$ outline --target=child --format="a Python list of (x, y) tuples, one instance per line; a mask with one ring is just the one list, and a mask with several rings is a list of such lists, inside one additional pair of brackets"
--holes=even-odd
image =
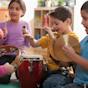
[[(0, 44), (3, 45), (1, 44), (6, 45), (11, 45), (16, 47), (22, 50), (24, 46), (30, 46), (29, 42), (28, 44), (26, 37), (25, 39), (23, 35), (23, 31), (24, 27), (26, 31), (27, 29), (29, 34), (30, 32), (31, 34), (31, 31), (29, 27), (29, 26), (30, 25), (25, 22), (21, 20), (20, 21), (20, 17), (23, 17), (26, 11), (26, 7), (24, 2), (22, 1), (24, 0), (11, 0), (8, 6), (8, 9), (10, 18), (7, 22), (1, 23), (0, 24), (0, 28), (5, 31), (5, 35), (3, 39), (0, 39)], [(12, 55), (13, 56), (9, 56), (3, 57), (9, 59), (9, 61), (10, 64), (13, 60), (14, 60), (16, 56)], [(4, 62), (7, 62), (8, 60), (6, 61)]]
[[(58, 86), (55, 88), (88, 88), (88, 36), (87, 36), (80, 42), (81, 48), (81, 52), (80, 56), (77, 54), (75, 52), (70, 46), (64, 46), (63, 49), (70, 59), (77, 64), (75, 76), (72, 84), (69, 84), (62, 87), (58, 87)], [(85, 28), (86, 33), (88, 34), (88, 1), (87, 1), (82, 5), (81, 9), (82, 23)]]
[[(61, 71), (59, 70), (61, 65), (62, 65), (60, 61), (56, 61), (53, 57), (52, 59), (51, 50), (52, 52), (51, 48), (52, 50), (51, 46), (50, 48), (51, 42), (52, 39), (54, 41), (56, 37), (60, 36), (61, 35), (68, 34), (66, 35), (71, 35), (75, 37), (77, 40), (77, 36), (72, 32), (72, 26), (71, 28), (72, 20), (72, 16), (71, 11), (67, 8), (62, 6), (57, 8), (54, 10), (54, 11), (48, 14), (49, 15), (50, 23), (50, 29), (49, 27), (45, 27), (45, 29), (48, 33), (49, 35), (44, 36), (38, 40), (37, 41), (33, 41), (33, 37), (32, 39), (29, 35), (29, 39), (32, 46), (37, 47), (35, 46), (40, 46), (44, 48), (47, 48), (48, 52), (47, 50), (48, 54), (47, 52), (48, 56), (47, 61), (48, 68), (48, 72), (49, 71), (52, 73), (58, 73), (59, 76), (59, 72), (61, 76), (63, 76), (63, 79), (59, 79), (59, 80), (63, 80), (65, 82), (64, 78), (65, 79), (66, 79), (65, 76), (62, 75)], [(53, 81), (54, 82), (56, 82), (51, 79), (50, 81), (49, 79), (50, 83), (51, 81), (53, 82), (51, 84), (49, 85), (53, 85), (53, 88), (54, 86), (53, 84), (54, 84)], [(52, 31), (55, 31), (56, 32), (55, 36)], [(47, 79), (46, 84), (48, 84), (48, 81)], [(48, 88), (46, 85), (44, 88)], [(27, 36), (26, 34), (25, 36)], [(50, 88), (52, 87), (48, 87)], [(65, 63), (64, 64), (65, 66)]]
[[(14, 72), (15, 71), (14, 66), (8, 63), (3, 64), (5, 65), (0, 65), (0, 77), (2, 77), (8, 74), (10, 74)], [(4, 31), (0, 29), (0, 39), (4, 38)]]
[[(63, 78), (59, 78), (57, 74), (56, 78), (56, 82), (54, 79), (55, 83), (54, 81), (54, 88), (88, 88), (88, 49), (87, 51), (88, 45), (88, 41), (87, 43), (88, 36), (86, 36), (80, 43), (81, 47), (81, 51), (80, 55), (76, 54), (73, 48), (69, 46), (63, 46), (63, 49), (66, 54), (67, 54), (68, 58), (69, 58), (74, 62), (77, 64), (76, 71), (75, 72), (75, 76), (73, 82), (68, 84), (64, 84), (64, 82), (61, 83), (61, 86), (59, 82), (61, 81), (59, 80)], [(82, 23), (86, 29), (86, 33), (88, 34), (88, 1), (87, 1), (82, 5), (81, 9)], [(53, 88), (52, 84), (50, 83), (48, 88)], [(47, 88), (47, 85), (44, 85), (44, 88)], [(68, 81), (67, 79), (66, 81)]]

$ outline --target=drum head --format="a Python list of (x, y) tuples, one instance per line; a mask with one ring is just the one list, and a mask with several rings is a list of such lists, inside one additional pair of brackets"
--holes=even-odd
[(19, 53), (19, 49), (17, 47), (9, 45), (1, 45), (0, 48), (0, 56), (7, 55), (18, 55)]
[[(0, 61), (9, 62), (13, 63), (13, 61), (18, 60), (16, 58), (20, 57), (20, 50), (16, 47), (15, 46), (11, 46), (11, 45), (2, 45), (0, 46)], [(12, 57), (15, 57), (15, 59), (12, 59)], [(8, 58), (5, 58), (5, 57), (8, 57)], [(8, 58), (9, 58), (9, 59)], [(11, 59), (10, 59), (11, 58)], [(3, 60), (2, 60), (3, 59)]]
[[(54, 41), (53, 47), (53, 51), (55, 58), (54, 59), (58, 61), (71, 62), (70, 58), (69, 60), (68, 58), (64, 51), (62, 49), (63, 45), (65, 45), (65, 41), (62, 35)], [(80, 52), (80, 45), (78, 39), (76, 37), (69, 35), (68, 36), (68, 45), (72, 47), (75, 51), (75, 52), (79, 54)]]
[(23, 60), (34, 61), (43, 61), (43, 56), (38, 54), (32, 54), (30, 55), (23, 55), (21, 56), (25, 59)]

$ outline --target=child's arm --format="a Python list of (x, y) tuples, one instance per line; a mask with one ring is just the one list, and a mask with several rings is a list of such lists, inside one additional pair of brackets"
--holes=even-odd
[[(24, 37), (28, 40), (32, 47), (34, 47), (43, 46), (38, 42), (42, 39), (37, 40), (33, 38), (34, 37), (30, 35), (30, 33), (24, 30), (23, 33)], [(55, 38), (53, 32), (49, 29), (51, 28), (46, 27), (48, 28), (44, 30), (49, 30), (46, 32), (48, 32), (50, 36), (54, 41)], [(46, 39), (45, 41), (47, 41)]]
[(55, 37), (53, 31), (52, 33), (52, 28), (48, 27), (44, 27), (43, 29), (48, 32), (48, 33), (51, 39), (52, 38), (54, 41)]
[(63, 49), (67, 55), (71, 60), (77, 64), (81, 65), (83, 67), (88, 70), (88, 60), (87, 60), (79, 55), (75, 53), (75, 52), (72, 47), (68, 46), (64, 46)]
[(36, 47), (40, 45), (38, 45), (38, 40), (35, 40), (29, 33), (25, 33), (24, 36), (30, 43), (32, 47)]
[(36, 45), (36, 43), (33, 37), (29, 32), (26, 27), (26, 25), (25, 27), (24, 25), (22, 30), (24, 38), (29, 42), (31, 46), (35, 47)]

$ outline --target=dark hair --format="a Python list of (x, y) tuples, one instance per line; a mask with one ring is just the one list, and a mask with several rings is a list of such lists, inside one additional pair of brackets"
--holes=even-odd
[(10, 6), (13, 2), (17, 2), (20, 6), (23, 12), (23, 16), (22, 14), (23, 17), (26, 11), (26, 7), (25, 4), (23, 0), (11, 0), (8, 6), (9, 9), (10, 7)]
[(82, 5), (81, 10), (81, 11), (84, 10), (87, 12), (88, 12), (88, 1), (87, 1)]
[(55, 10), (48, 14), (51, 16), (60, 20), (64, 22), (67, 18), (73, 19), (72, 18), (72, 13), (70, 9), (64, 6), (59, 6), (59, 7), (55, 9)]

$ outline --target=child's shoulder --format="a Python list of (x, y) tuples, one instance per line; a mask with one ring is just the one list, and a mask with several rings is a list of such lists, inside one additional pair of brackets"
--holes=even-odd
[(29, 24), (25, 21), (24, 20), (20, 20), (18, 24), (18, 26), (22, 26), (23, 27), (24, 26), (28, 28), (29, 28)]
[(3, 28), (6, 24), (6, 22), (0, 22), (0, 28)]
[(0, 22), (0, 24), (4, 24), (6, 22)]
[(68, 35), (73, 37), (77, 39), (79, 39), (79, 38), (75, 32), (72, 32), (68, 33)]

